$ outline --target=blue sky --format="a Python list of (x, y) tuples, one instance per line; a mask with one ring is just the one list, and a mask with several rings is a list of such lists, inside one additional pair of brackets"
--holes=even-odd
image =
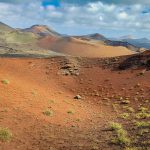
[(60, 7), (61, 2), (59, 1), (61, 0), (43, 0), (42, 2), (42, 6), (46, 7), (50, 5), (57, 7)]
[(75, 35), (84, 34), (95, 33), (97, 32), (103, 34), (108, 37), (118, 37), (126, 35), (132, 35), (137, 38), (144, 37), (150, 38), (150, 0), (0, 0), (0, 21), (5, 23), (13, 27), (20, 28), (26, 28), (35, 24), (45, 24), (59, 32), (65, 34)]

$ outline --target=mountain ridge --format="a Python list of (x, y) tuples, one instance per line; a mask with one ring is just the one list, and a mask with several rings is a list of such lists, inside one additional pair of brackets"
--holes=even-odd
[(10, 27), (5, 24), (1, 23), (0, 30), (1, 31), (2, 29), (3, 33), (4, 34), (0, 34), (0, 46), (4, 48), (6, 44), (7, 46), (8, 47), (1, 52), (5, 53), (9, 53), (8, 48), (12, 49), (14, 50), (10, 52), (18, 52), (26, 54), (28, 52), (33, 54), (33, 56), (35, 52), (37, 53), (41, 53), (46, 52), (48, 54), (52, 51), (60, 54), (61, 55), (81, 56), (84, 57), (107, 57), (124, 55), (128, 55), (133, 54), (140, 51), (140, 48), (137, 47), (125, 41), (114, 41), (110, 40), (103, 35), (98, 33), (88, 34), (89, 35), (73, 36), (65, 36), (59, 33), (45, 25), (34, 25), (28, 28), (24, 29), (15, 29)]

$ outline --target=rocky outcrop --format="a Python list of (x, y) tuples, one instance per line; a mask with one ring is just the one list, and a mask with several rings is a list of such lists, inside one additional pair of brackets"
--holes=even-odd
[(118, 69), (123, 70), (130, 68), (134, 69), (141, 68), (145, 68), (149, 70), (150, 68), (150, 51), (145, 51), (145, 52), (131, 56), (127, 58), (121, 63), (120, 64), (118, 67)]

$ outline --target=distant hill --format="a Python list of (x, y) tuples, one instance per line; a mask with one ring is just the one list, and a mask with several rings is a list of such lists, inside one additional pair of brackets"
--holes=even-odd
[(136, 52), (140, 51), (140, 49), (134, 45), (133, 45), (126, 41), (115, 41), (107, 40), (105, 41), (106, 45), (115, 46), (122, 46), (127, 48), (133, 51), (137, 51)]
[(140, 48), (150, 49), (150, 39), (146, 38), (141, 38), (137, 39), (132, 36), (133, 35), (127, 35), (129, 36), (124, 36), (117, 38), (109, 38), (109, 40), (114, 41), (128, 42), (129, 44), (133, 44), (132, 45), (137, 47)]
[(43, 47), (43, 45), (55, 52), (60, 53), (66, 54), (74, 56), (91, 57), (111, 57), (115, 56), (128, 55), (136, 53), (125, 47), (121, 46), (116, 47), (107, 45), (104, 44), (99, 42), (89, 41), (81, 39), (80, 39), (73, 37), (62, 37), (52, 42), (51, 38), (48, 42), (48, 38), (44, 44), (42, 43), (45, 41), (40, 42), (40, 46)]
[(60, 36), (62, 35), (58, 33), (48, 27), (49, 26), (43, 25), (34, 25), (29, 28), (25, 29), (24, 29), (21, 31), (36, 33), (34, 34), (39, 34), (41, 36), (45, 36), (49, 35), (54, 36)]
[(142, 38), (140, 39), (124, 39), (121, 41), (126, 42), (127, 42), (141, 48), (142, 47), (148, 49), (150, 49), (150, 40), (146, 38)]
[(13, 31), (14, 29), (7, 25), (1, 22), (0, 23), (0, 33)]
[(90, 39), (104, 41), (108, 39), (104, 36), (98, 33), (93, 33), (95, 34), (91, 34), (80, 36), (73, 36), (76, 38), (85, 39), (89, 40)]
[(129, 39), (134, 39), (134, 36), (132, 35), (124, 35), (126, 36), (122, 36), (118, 38), (118, 40)]
[(13, 54), (19, 54), (24, 55), (28, 54), (37, 55), (46, 55), (48, 56), (53, 54), (62, 55), (70, 55), (74, 56), (91, 57), (109, 57), (134, 54), (140, 50), (137, 47), (132, 45), (125, 41), (115, 41), (109, 40), (104, 36), (98, 33), (91, 34), (87, 35), (75, 36), (65, 36), (58, 33), (52, 29), (45, 25), (34, 25), (29, 28), (23, 29), (14, 29), (6, 25), (7, 24), (0, 23), (0, 54), (10, 55)]

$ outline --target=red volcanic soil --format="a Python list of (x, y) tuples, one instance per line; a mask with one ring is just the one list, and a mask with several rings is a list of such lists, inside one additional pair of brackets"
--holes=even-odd
[(135, 53), (135, 52), (130, 50), (125, 47), (121, 46), (110, 46), (102, 44), (102, 42), (95, 42), (78, 39), (69, 37), (66, 37), (58, 38), (54, 36), (49, 36), (40, 40), (39, 39), (38, 45), (43, 48), (46, 48), (59, 53), (67, 54), (73, 56), (90, 57), (110, 57), (126, 55), (130, 55)]
[[(120, 71), (108, 66), (108, 61), (104, 64), (101, 59), (89, 59), (57, 57), (53, 58), (44, 59), (28, 58), (0, 58), (0, 81), (8, 80), (9, 84), (0, 83), (0, 127), (7, 127), (13, 134), (12, 140), (8, 142), (0, 140), (0, 150), (76, 150), (80, 149), (87, 150), (123, 150), (126, 146), (131, 147), (138, 147), (147, 149), (148, 145), (142, 143), (142, 141), (146, 143), (149, 135), (145, 134), (141, 137), (137, 138), (136, 133), (138, 130), (133, 129), (134, 125), (134, 121), (147, 121), (147, 118), (136, 120), (135, 115), (138, 113), (141, 106), (149, 109), (150, 89), (150, 71), (145, 71), (142, 75), (140, 74), (143, 70), (136, 68), (136, 70), (131, 69)], [(108, 131), (109, 122), (118, 122), (122, 124), (125, 130), (127, 130), (129, 138), (136, 141), (129, 145), (117, 143), (118, 144), (112, 144), (112, 138), (116, 137), (116, 134), (109, 130)], [(123, 105), (134, 108), (134, 113), (129, 113), (129, 118), (126, 120), (120, 118), (120, 114), (127, 113), (124, 108)], [(45, 110), (50, 110), (53, 114), (49, 116), (44, 114)], [(75, 95), (80, 95), (82, 99), (74, 99)], [(130, 101), (126, 104), (123, 104), (122, 99)]]
[(54, 36), (46, 36), (42, 38), (38, 41), (38, 43), (37, 44), (41, 47), (47, 49), (49, 49), (50, 46), (49, 45), (53, 44), (55, 41), (56, 43), (56, 41), (58, 38)]

